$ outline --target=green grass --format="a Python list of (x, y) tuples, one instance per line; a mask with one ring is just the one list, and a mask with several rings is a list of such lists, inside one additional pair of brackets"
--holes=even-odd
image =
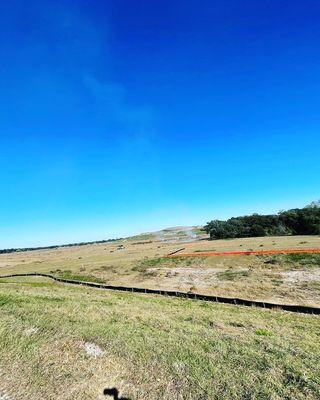
[(132, 268), (133, 271), (137, 271), (143, 274), (145, 274), (149, 268), (173, 268), (178, 266), (182, 268), (187, 267), (194, 265), (199, 265), (199, 260), (195, 257), (188, 257), (188, 258), (176, 256), (171, 258), (169, 257), (164, 257), (146, 258), (136, 262)]
[(186, 231), (178, 231), (177, 233), (176, 231), (176, 236), (184, 238), (184, 237), (188, 237), (188, 233), (187, 235)]
[(259, 259), (271, 267), (273, 264), (277, 268), (281, 268), (285, 270), (295, 268), (293, 269), (302, 268), (320, 268), (320, 253), (294, 253), (292, 254), (279, 254), (270, 256), (268, 255), (256, 255), (256, 258)]
[(197, 250), (193, 251), (196, 253), (207, 252), (214, 252), (217, 250), (215, 249), (211, 248), (213, 249), (205, 249)]
[(193, 228), (193, 232), (198, 235), (202, 235), (207, 233), (202, 229), (200, 228), (195, 228), (194, 230)]
[(315, 254), (309, 253), (298, 253), (294, 254), (289, 254), (285, 255), (285, 257), (286, 261), (301, 264), (302, 266), (315, 267), (320, 267), (320, 254), (318, 253), (313, 253)]
[(269, 332), (265, 329), (258, 329), (255, 331), (256, 335), (263, 336), (268, 336), (269, 334)]
[(180, 258), (178, 257), (173, 258), (161, 257), (157, 257), (155, 258), (149, 258), (143, 259), (138, 262), (133, 266), (132, 270), (135, 271), (144, 272), (148, 269), (151, 268), (172, 267), (179, 264), (180, 262)]
[(141, 234), (133, 236), (127, 238), (127, 240), (134, 241), (141, 241), (150, 240), (155, 238), (155, 235), (151, 233), (143, 233), (145, 234)]
[[(254, 399), (320, 399), (320, 328), (319, 317), (236, 306), (207, 303), (182, 299), (164, 298), (83, 288), (75, 288), (55, 283), (34, 287), (11, 282), (0, 286), (0, 394), (7, 393), (12, 399), (23, 398), (30, 400), (80, 400), (98, 399), (105, 387), (117, 387), (122, 395), (134, 400), (173, 399), (237, 400)], [(104, 351), (103, 355), (96, 358), (89, 356), (84, 349), (85, 342), (95, 343)], [(26, 335), (30, 328), (36, 328), (36, 334)]]
[(233, 281), (248, 277), (250, 273), (249, 271), (233, 271), (228, 270), (220, 272), (217, 275), (218, 279), (221, 280)]
[(52, 273), (52, 274), (60, 278), (87, 282), (100, 283), (107, 283), (102, 279), (91, 274), (85, 274), (73, 272), (70, 270), (63, 270), (65, 271), (58, 270), (49, 271)]

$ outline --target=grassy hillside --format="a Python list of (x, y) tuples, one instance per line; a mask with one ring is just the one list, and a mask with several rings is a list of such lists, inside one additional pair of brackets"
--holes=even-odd
[(203, 257), (167, 259), (165, 255), (184, 246), (188, 251), (200, 254), (205, 251), (224, 251), (299, 248), (320, 248), (320, 236), (268, 237), (210, 241), (193, 239), (186, 242), (184, 237), (180, 239), (181, 227), (174, 230), (163, 231), (163, 236), (150, 238), (144, 236), (108, 243), (6, 254), (0, 254), (0, 274), (27, 272), (52, 272), (62, 276), (108, 283), (118, 285), (168, 289), (184, 291), (194, 291), (199, 293), (287, 303), (295, 303), (320, 306), (320, 255), (282, 256), (239, 256)]
[(212, 304), (196, 301), (101, 291), (94, 289), (76, 288), (32, 278), (28, 280), (8, 280), (0, 282), (0, 397), (12, 400), (24, 399), (29, 400), (76, 400), (104, 399), (102, 393), (105, 388), (117, 387), (121, 395), (133, 399), (249, 399), (318, 399), (320, 395), (320, 330), (319, 317), (235, 306)]

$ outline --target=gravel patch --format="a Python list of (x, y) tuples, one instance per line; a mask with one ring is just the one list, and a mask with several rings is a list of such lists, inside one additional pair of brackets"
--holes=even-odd
[(206, 275), (213, 275), (225, 270), (225, 268), (209, 268), (203, 269), (205, 268), (148, 268), (147, 271), (150, 272), (168, 272), (182, 274), (187, 274)]
[(320, 268), (316, 268), (318, 269), (314, 269), (311, 271), (299, 270), (283, 272), (280, 274), (283, 276), (284, 282), (291, 284), (302, 283), (300, 282), (316, 281), (320, 281)]

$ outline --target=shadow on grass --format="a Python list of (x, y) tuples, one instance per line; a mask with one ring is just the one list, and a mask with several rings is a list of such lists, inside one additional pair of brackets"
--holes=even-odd
[(125, 397), (119, 397), (119, 392), (117, 388), (105, 388), (103, 392), (104, 395), (108, 396), (113, 397), (114, 400), (130, 400), (129, 398)]

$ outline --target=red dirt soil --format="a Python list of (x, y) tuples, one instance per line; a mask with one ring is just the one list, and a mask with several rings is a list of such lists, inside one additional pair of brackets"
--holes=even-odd
[(220, 252), (202, 252), (178, 253), (170, 255), (167, 255), (167, 257), (207, 257), (216, 256), (249, 255), (261, 255), (280, 254), (284, 254), (307, 253), (320, 253), (320, 249), (318, 248), (316, 249), (295, 249), (273, 250), (266, 250), (246, 251), (242, 251)]

